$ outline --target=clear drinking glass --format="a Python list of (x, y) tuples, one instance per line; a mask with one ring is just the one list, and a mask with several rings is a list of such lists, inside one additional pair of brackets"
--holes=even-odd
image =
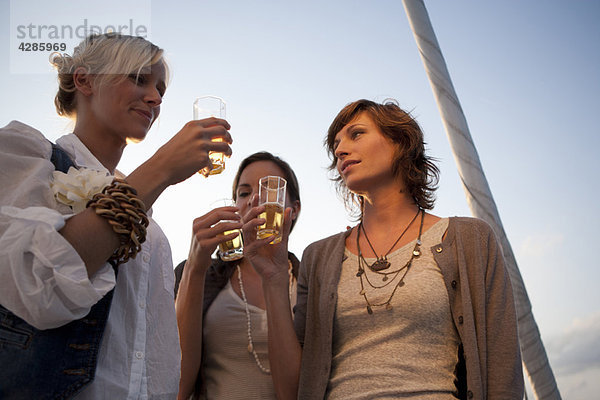
[[(227, 235), (238, 231), (238, 236), (230, 240), (220, 243), (218, 253), (219, 257), (224, 261), (231, 261), (241, 259), (243, 256), (243, 242), (241, 229), (234, 229), (223, 232), (222, 236)], [(221, 199), (212, 203), (212, 208), (234, 206), (237, 204), (231, 199)], [(232, 220), (221, 220), (216, 225), (227, 222), (239, 222)]]
[(275, 236), (271, 244), (279, 243), (281, 241), (286, 193), (286, 187), (287, 183), (284, 178), (277, 176), (266, 176), (259, 179), (259, 198), (258, 205), (265, 205), (266, 210), (258, 216), (266, 220), (265, 224), (258, 227), (257, 234), (257, 238), (261, 239), (266, 237)]
[[(193, 104), (193, 116), (194, 120), (205, 119), (205, 118), (214, 117), (225, 119), (226, 117), (226, 103), (222, 98), (215, 96), (208, 95), (196, 98)], [(207, 166), (198, 172), (205, 176), (213, 175), (221, 173), (225, 168), (225, 156), (222, 152), (209, 152), (209, 157), (213, 168), (209, 171)], [(213, 141), (218, 142), (223, 141), (220, 139), (214, 139)]]

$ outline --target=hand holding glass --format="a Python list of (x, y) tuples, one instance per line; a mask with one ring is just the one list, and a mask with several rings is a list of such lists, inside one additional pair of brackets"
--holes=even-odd
[[(227, 235), (238, 232), (238, 235), (232, 239), (219, 243), (219, 247), (218, 256), (224, 261), (231, 261), (241, 259), (243, 256), (243, 242), (241, 229), (231, 229), (233, 230), (228, 230), (218, 235), (221, 236)], [(212, 204), (213, 208), (220, 207), (226, 207), (235, 206), (235, 202), (230, 199), (221, 199)], [(232, 222), (238, 222), (240, 221), (228, 220), (221, 220), (217, 224)]]
[(258, 206), (264, 205), (266, 209), (258, 218), (263, 218), (267, 221), (262, 225), (258, 227), (257, 238), (261, 239), (273, 236), (276, 238), (270, 244), (275, 244), (280, 242), (282, 233), (287, 182), (284, 178), (277, 176), (266, 176), (259, 179), (259, 195)]
[[(194, 120), (205, 119), (205, 118), (214, 117), (225, 119), (226, 117), (226, 104), (223, 99), (215, 96), (203, 96), (196, 99), (193, 105), (193, 116)], [(213, 175), (221, 173), (225, 168), (225, 157), (224, 153), (209, 151), (209, 158), (212, 165), (212, 170), (206, 167), (199, 171), (199, 173), (205, 176)], [(220, 139), (214, 139), (213, 141), (218, 142), (223, 141)]]

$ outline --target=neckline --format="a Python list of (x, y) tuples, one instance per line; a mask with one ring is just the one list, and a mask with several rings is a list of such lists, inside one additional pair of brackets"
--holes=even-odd
[[(229, 278), (228, 280), (225, 288), (229, 293), (235, 300), (237, 303), (243, 307), (245, 307), (243, 300), (233, 288), (233, 287)], [(248, 302), (248, 306), (250, 310), (254, 312), (262, 315), (266, 314), (266, 310), (259, 307)]]
[[(407, 243), (399, 248), (393, 251), (387, 255), (388, 258), (392, 257), (403, 251), (406, 249), (410, 249), (412, 251), (417, 240), (417, 237), (411, 241)], [(426, 230), (424, 230), (421, 236), (421, 240), (424, 244), (426, 238), (431, 234), (432, 230), (444, 221), (449, 219), (446, 217), (441, 218)], [(344, 246), (344, 253), (353, 257), (358, 258), (358, 255), (353, 252), (349, 250), (347, 246)], [(364, 257), (365, 260), (376, 260), (376, 257)]]

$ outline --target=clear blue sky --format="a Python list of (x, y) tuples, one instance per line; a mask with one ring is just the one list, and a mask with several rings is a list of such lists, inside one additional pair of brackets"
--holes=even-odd
[[(321, 143), (333, 116), (346, 104), (361, 97), (380, 101), (391, 96), (415, 115), (423, 127), (431, 154), (440, 159), (442, 177), (435, 213), (442, 216), (470, 214), (430, 86), (425, 73), (401, 1), (311, 0), (299, 3), (267, 1), (130, 1), (131, 10), (107, 7), (115, 20), (129, 15), (147, 23), (151, 40), (165, 49), (172, 69), (172, 81), (165, 97), (161, 117), (145, 142), (128, 148), (119, 169), (128, 173), (191, 119), (193, 98), (207, 93), (224, 97), (235, 143), (226, 173), (205, 179), (198, 175), (166, 191), (154, 207), (154, 215), (171, 241), (175, 264), (186, 257), (193, 217), (203, 214), (214, 199), (228, 195), (236, 166), (246, 155), (259, 150), (270, 150), (287, 160), (298, 171), (304, 207), (292, 238), (291, 249), (299, 255), (308, 243), (344, 229), (351, 223), (327, 178), (328, 159)], [(461, 0), (425, 2), (432, 22), (533, 305), (533, 310), (564, 399), (588, 399), (600, 392), (600, 316), (599, 263), (593, 252), (599, 238), (598, 184), (600, 132), (598, 125), (600, 82), (600, 2), (580, 0), (478, 2)], [(52, 104), (57, 82), (52, 74), (11, 73), (16, 33), (11, 27), (10, 0), (1, 0), (0, 83), (3, 89), (0, 126), (15, 118), (32, 125), (53, 139), (70, 130), (69, 122), (56, 116)], [(99, 2), (46, 2), (20, 1), (29, 5), (31, 23), (80, 24), (84, 18), (94, 19)]]

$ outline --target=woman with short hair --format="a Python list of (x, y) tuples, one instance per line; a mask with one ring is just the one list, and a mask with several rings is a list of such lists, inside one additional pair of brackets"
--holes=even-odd
[[(512, 289), (500, 246), (489, 224), (474, 218), (441, 218), (426, 211), (433, 208), (438, 169), (425, 151), (422, 131), (414, 118), (392, 101), (381, 104), (366, 100), (359, 100), (344, 107), (331, 124), (325, 142), (339, 189), (358, 217), (358, 224), (348, 230), (313, 243), (304, 250), (298, 281), (298, 296), (293, 323), (287, 312), (282, 248), (271, 248), (259, 240), (245, 243), (252, 264), (262, 276), (270, 329), (279, 333), (269, 337), (269, 353), (276, 390), (280, 399), (363, 399), (382, 398), (456, 399), (519, 399), (523, 397), (523, 378)], [(256, 218), (245, 224), (243, 232), (250, 232), (263, 221)], [(258, 217), (262, 207), (255, 207), (249, 216)]]

